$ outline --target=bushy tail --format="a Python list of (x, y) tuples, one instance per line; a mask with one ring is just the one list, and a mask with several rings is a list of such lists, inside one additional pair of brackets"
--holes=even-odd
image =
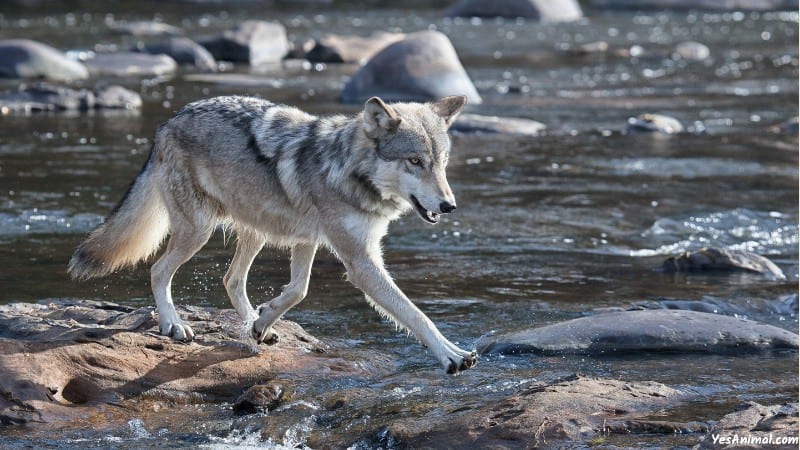
[(140, 173), (130, 186), (128, 191), (103, 224), (94, 229), (89, 235), (76, 249), (69, 263), (68, 272), (75, 279), (85, 279), (107, 275), (125, 266), (133, 265), (151, 255), (157, 250), (169, 231), (169, 220), (166, 208), (154, 180), (153, 151), (150, 158)]

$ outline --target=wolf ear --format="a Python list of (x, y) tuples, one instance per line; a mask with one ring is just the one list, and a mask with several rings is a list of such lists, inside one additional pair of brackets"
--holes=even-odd
[(451, 96), (445, 97), (432, 104), (432, 107), (435, 112), (444, 119), (446, 124), (449, 126), (453, 123), (467, 102), (467, 97), (463, 95), (458, 95), (456, 96)]
[(371, 138), (376, 139), (397, 131), (402, 119), (398, 117), (396, 111), (390, 106), (386, 104), (378, 97), (371, 97), (365, 104), (364, 112), (365, 132)]

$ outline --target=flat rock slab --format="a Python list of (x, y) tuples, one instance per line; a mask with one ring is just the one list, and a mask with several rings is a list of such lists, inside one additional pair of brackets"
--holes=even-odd
[(276, 327), (281, 342), (271, 347), (246, 345), (238, 336), (241, 322), (234, 311), (195, 307), (183, 307), (178, 310), (198, 334), (195, 341), (187, 344), (177, 342), (158, 334), (153, 307), (135, 309), (105, 302), (79, 301), (61, 301), (47, 304), (11, 304), (0, 307), (0, 423), (19, 424), (32, 422), (63, 423), (86, 414), (96, 413), (98, 407), (123, 399), (136, 398), (158, 399), (183, 403), (226, 401), (232, 402), (250, 387), (268, 382), (276, 377), (287, 379), (320, 375), (331, 376), (360, 373), (356, 363), (322, 355), (327, 348), (293, 321), (279, 321)]
[(768, 259), (752, 252), (741, 250), (707, 247), (694, 252), (685, 252), (679, 255), (669, 257), (662, 263), (662, 269), (666, 272), (722, 271), (723, 272), (742, 271), (758, 273), (775, 280), (785, 280), (786, 276), (778, 266)]
[(701, 441), (692, 450), (731, 449), (757, 449), (768, 448), (797, 450), (798, 446), (798, 404), (794, 403), (766, 406), (753, 402), (748, 402), (739, 406), (736, 411), (726, 415), (712, 427)]
[(478, 352), (482, 354), (578, 354), (599, 355), (622, 354), (637, 352), (693, 352), (719, 354), (739, 354), (782, 349), (798, 349), (798, 334), (773, 326), (739, 318), (701, 312), (678, 310), (644, 310), (615, 312), (584, 317), (539, 328), (512, 333), (482, 337), (477, 343)]
[(510, 117), (487, 116), (475, 114), (460, 114), (451, 127), (451, 131), (462, 133), (504, 134), (522, 136), (535, 136), (542, 132), (547, 127), (542, 123), (529, 119)]

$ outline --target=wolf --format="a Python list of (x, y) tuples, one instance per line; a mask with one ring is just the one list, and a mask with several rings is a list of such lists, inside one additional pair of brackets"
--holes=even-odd
[[(467, 102), (465, 96), (450, 96), (431, 103), (386, 103), (377, 97), (369, 98), (360, 114), (318, 117), (292, 107), (253, 97), (227, 96), (191, 102), (158, 128), (147, 162), (113, 212), (77, 246), (67, 270), (75, 280), (103, 276), (152, 256), (169, 235), (165, 251), (151, 268), (151, 285), (158, 311), (160, 332), (179, 341), (192, 341), (195, 332), (176, 313), (171, 294), (171, 281), (178, 268), (204, 246), (220, 223), (231, 228), (237, 235), (236, 251), (223, 280), (230, 301), (258, 343), (273, 344), (279, 339), (272, 326), (307, 295), (312, 263), (319, 246), (326, 247), (344, 264), (348, 280), (364, 293), (367, 300), (377, 311), (414, 335), (435, 356), (448, 373), (456, 373), (476, 365), (476, 352), (462, 350), (444, 337), (430, 319), (399, 289), (383, 265), (381, 242), (391, 222), (412, 209), (427, 223), (434, 224), (457, 207), (445, 174), (451, 147), (448, 129)], [(254, 310), (246, 292), (247, 276), (253, 260), (266, 244), (291, 249), (290, 280), (279, 295)]]

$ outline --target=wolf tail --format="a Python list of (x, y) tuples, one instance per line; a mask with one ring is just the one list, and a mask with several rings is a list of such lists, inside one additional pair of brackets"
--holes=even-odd
[(91, 232), (87, 238), (77, 247), (69, 263), (68, 272), (74, 279), (85, 279), (107, 275), (123, 267), (132, 265), (152, 255), (159, 247), (169, 231), (169, 217), (157, 185), (154, 174), (155, 146), (140, 173), (130, 186), (126, 194), (105, 221)]

